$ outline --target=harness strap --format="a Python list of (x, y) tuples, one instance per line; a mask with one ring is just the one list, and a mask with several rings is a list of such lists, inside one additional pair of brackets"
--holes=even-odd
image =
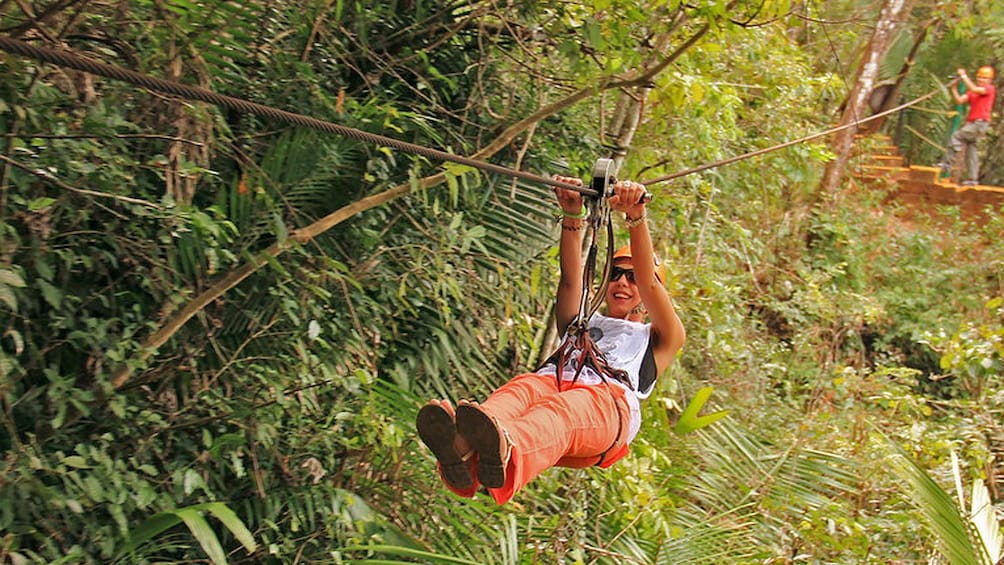
[[(575, 361), (577, 366), (571, 382), (576, 383), (583, 369), (588, 366), (598, 374), (604, 383), (615, 381), (624, 385), (631, 390), (635, 390), (626, 371), (612, 367), (589, 335), (588, 327), (576, 320), (572, 324), (574, 329), (568, 333), (558, 349), (545, 361), (545, 365), (554, 363), (556, 368), (555, 373), (557, 391), (562, 391), (564, 368), (569, 359), (570, 352), (577, 350), (581, 353)], [(620, 410), (615, 406), (615, 412), (617, 416), (617, 432), (613, 441), (608, 448), (603, 451), (594, 465), (599, 466), (603, 464), (609, 454), (621, 441), (624, 431), (624, 422)]]
[[(584, 368), (588, 366), (598, 374), (604, 383), (614, 380), (634, 391), (627, 372), (612, 367), (589, 335), (588, 321), (599, 308), (605, 297), (613, 255), (613, 229), (607, 197), (611, 196), (610, 187), (615, 181), (614, 173), (616, 168), (613, 159), (598, 159), (594, 165), (591, 185), (592, 197), (585, 200), (589, 212), (588, 221), (590, 237), (589, 245), (582, 272), (582, 290), (577, 317), (571, 323), (562, 342), (554, 353), (545, 361), (545, 365), (554, 363), (556, 368), (555, 374), (557, 391), (562, 391), (564, 369), (573, 351), (579, 351), (578, 358), (574, 360), (577, 366), (571, 381), (573, 385), (577, 382)], [(590, 288), (596, 273), (599, 233), (605, 227), (607, 249), (606, 258), (602, 270), (600, 284), (595, 294), (590, 298)], [(624, 419), (617, 409), (618, 431), (612, 445), (601, 454), (597, 464), (601, 464), (611, 449), (620, 442)]]
[(621, 439), (622, 434), (624, 430), (624, 425), (623, 418), (620, 412), (615, 405), (615, 411), (617, 415), (618, 423), (618, 430), (613, 441), (607, 449), (602, 452), (594, 466), (602, 466), (608, 454), (617, 446)]
[(545, 360), (544, 365), (554, 364), (556, 368), (557, 387), (560, 392), (562, 386), (564, 367), (570, 362), (570, 354), (576, 350), (580, 352), (578, 358), (574, 360), (576, 367), (575, 374), (570, 382), (577, 383), (583, 369), (588, 366), (596, 372), (604, 382), (611, 380), (619, 382), (631, 390), (635, 390), (626, 371), (611, 366), (603, 353), (589, 335), (588, 327), (581, 324), (577, 320), (572, 323), (573, 328), (566, 336), (555, 352)]

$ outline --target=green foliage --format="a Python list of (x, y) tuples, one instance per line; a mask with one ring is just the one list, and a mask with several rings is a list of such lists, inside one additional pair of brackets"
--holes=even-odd
[(703, 415), (699, 415), (713, 391), (713, 387), (704, 387), (697, 392), (691, 400), (675, 425), (673, 429), (676, 433), (682, 435), (690, 432), (710, 425), (728, 415), (728, 410), (719, 411)]
[(972, 398), (978, 400), (986, 400), (988, 394), (1000, 388), (1001, 375), (1004, 370), (1004, 326), (1001, 322), (1004, 311), (1004, 299), (998, 297), (987, 302), (983, 321), (969, 321), (953, 335), (937, 334), (930, 337), (932, 345), (942, 353), (940, 367), (959, 379), (959, 386)]
[(950, 563), (962, 565), (968, 564), (977, 565), (989, 563), (984, 554), (979, 552), (973, 538), (973, 529), (948, 493), (940, 487), (934, 479), (905, 453), (898, 449), (890, 458), (894, 473), (903, 480), (912, 495), (913, 503), (919, 507), (938, 543), (940, 551)]
[(212, 561), (217, 564), (229, 562), (217, 537), (203, 515), (204, 511), (210, 513), (232, 532), (248, 552), (255, 552), (256, 543), (252, 535), (229, 507), (220, 503), (208, 503), (159, 513), (151, 517), (138, 527), (131, 537), (130, 544), (121, 551), (123, 556), (132, 554), (138, 546), (151, 540), (170, 528), (182, 522), (189, 528)]

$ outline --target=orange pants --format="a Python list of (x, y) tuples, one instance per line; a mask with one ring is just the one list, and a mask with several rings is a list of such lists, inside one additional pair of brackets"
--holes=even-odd
[[(629, 448), (625, 442), (630, 415), (624, 389), (616, 384), (585, 385), (562, 382), (559, 392), (555, 376), (531, 374), (517, 376), (491, 394), (481, 405), (484, 411), (495, 417), (508, 434), (512, 442), (512, 451), (506, 472), (506, 482), (502, 487), (487, 489), (499, 505), (508, 501), (526, 484), (545, 470), (553, 466), (580, 468), (598, 464), (605, 468), (627, 454)], [(468, 492), (455, 492), (463, 496), (472, 496), (477, 487)]]

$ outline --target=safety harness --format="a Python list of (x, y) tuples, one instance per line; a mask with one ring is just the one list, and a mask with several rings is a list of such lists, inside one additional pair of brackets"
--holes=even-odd
[[(587, 221), (590, 240), (582, 274), (582, 289), (577, 316), (571, 322), (560, 345), (545, 361), (543, 366), (554, 364), (558, 391), (562, 390), (563, 381), (562, 377), (566, 364), (571, 363), (576, 367), (571, 383), (576, 383), (585, 367), (590, 367), (604, 382), (617, 381), (633, 391), (634, 388), (626, 371), (612, 367), (591, 336), (588, 324), (591, 317), (601, 305), (606, 293), (614, 248), (613, 230), (608, 199), (612, 194), (612, 185), (617, 182), (614, 173), (614, 163), (611, 159), (601, 158), (594, 164), (591, 186), (594, 195), (583, 195), (588, 214)], [(591, 297), (590, 288), (595, 277), (599, 242), (599, 232), (605, 230), (607, 251), (600, 284), (595, 294)], [(596, 465), (601, 465), (610, 451), (620, 442), (624, 427), (624, 422), (619, 410), (615, 410), (618, 418), (618, 432), (613, 442), (600, 456)]]

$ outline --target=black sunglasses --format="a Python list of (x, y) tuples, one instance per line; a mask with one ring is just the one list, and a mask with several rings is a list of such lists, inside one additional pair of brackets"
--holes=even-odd
[(611, 282), (617, 281), (620, 277), (626, 275), (628, 282), (634, 284), (635, 282), (635, 274), (633, 269), (626, 269), (616, 266), (612, 266), (610, 273), (609, 280)]

